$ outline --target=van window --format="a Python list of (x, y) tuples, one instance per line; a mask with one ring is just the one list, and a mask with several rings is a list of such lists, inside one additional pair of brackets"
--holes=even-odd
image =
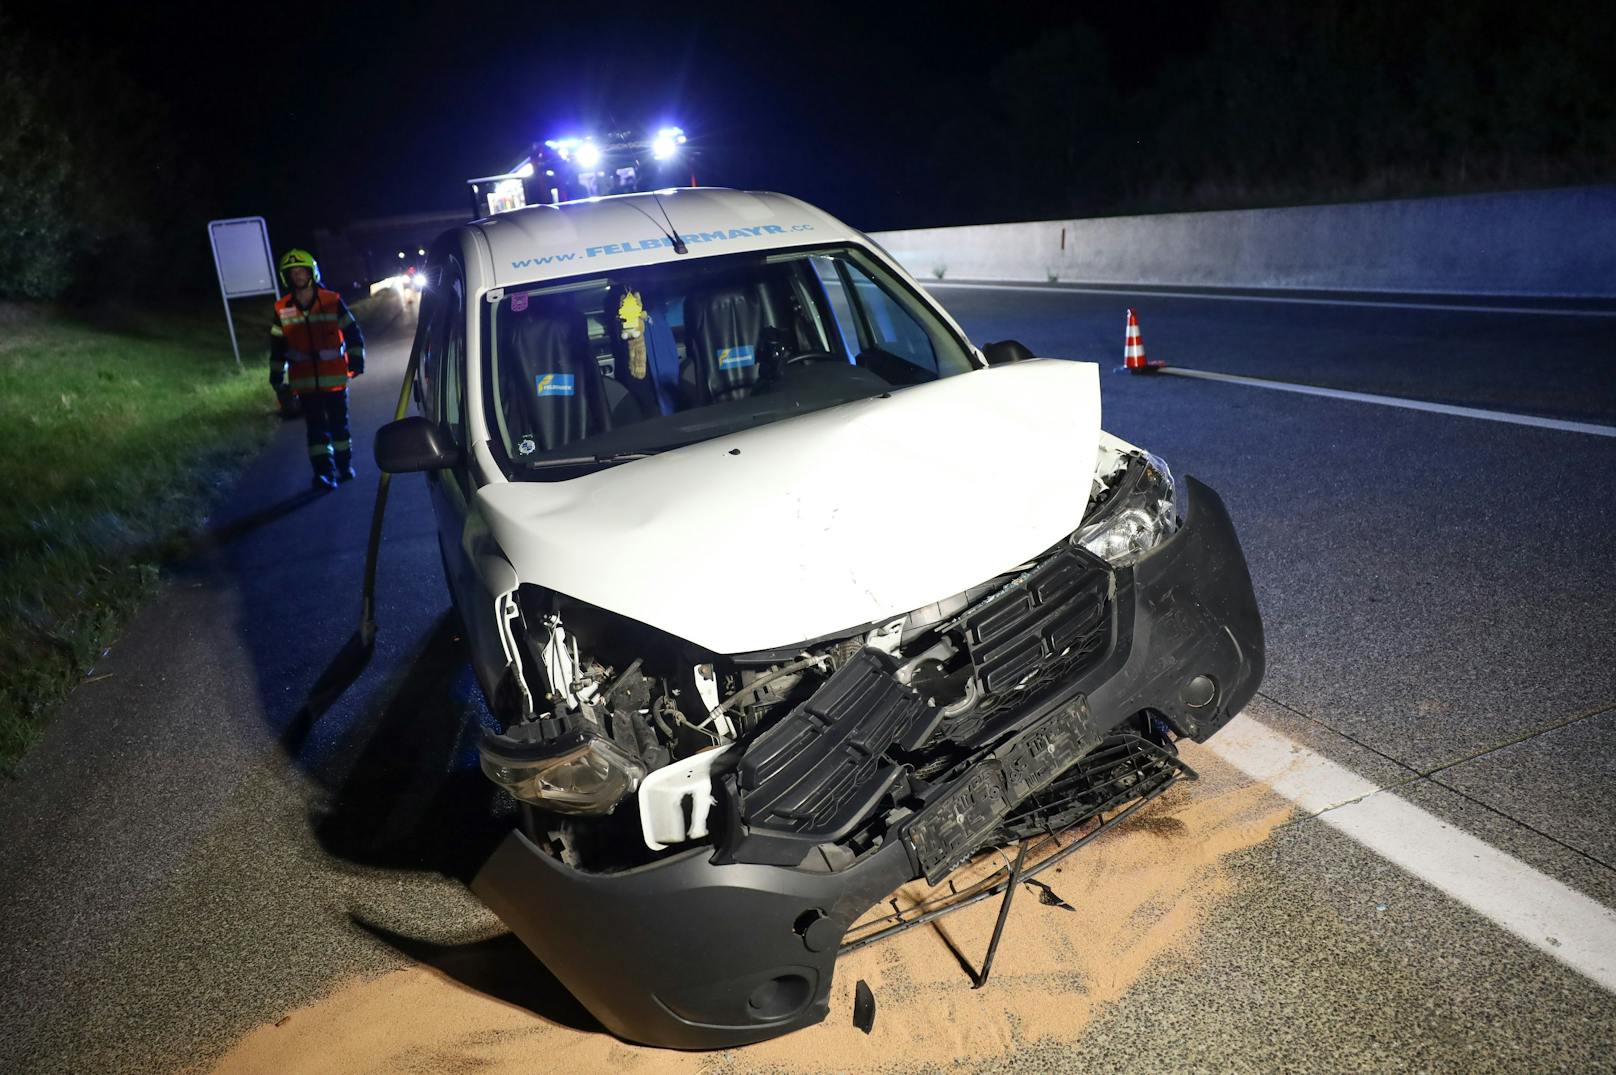
[(456, 444), (464, 446), (464, 389), (466, 364), (465, 285), (457, 266), (451, 263), (444, 275), (446, 299), (442, 306), (444, 310), (443, 342), (440, 350), (441, 387), (437, 419), (448, 431)]
[(652, 453), (972, 369), (969, 345), (923, 301), (868, 253), (850, 247), (695, 259), (641, 266), (527, 288), (512, 287), (486, 312), (485, 334), (488, 417), (514, 476), (554, 481), (633, 455)]

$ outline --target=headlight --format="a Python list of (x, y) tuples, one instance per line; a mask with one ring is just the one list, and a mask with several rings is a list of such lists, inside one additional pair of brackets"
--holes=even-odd
[(537, 723), (510, 728), (505, 736), (484, 732), (480, 753), (480, 763), (483, 773), (518, 799), (559, 813), (605, 815), (637, 788), (645, 773), (644, 766), (610, 741), (593, 734), (569, 735), (558, 741), (542, 742)]
[(1133, 563), (1147, 554), (1176, 530), (1181, 523), (1176, 484), (1166, 463), (1152, 453), (1140, 452), (1121, 475), (1107, 500), (1097, 508), (1095, 514), (1070, 538), (1073, 544), (1086, 549), (1117, 567)]

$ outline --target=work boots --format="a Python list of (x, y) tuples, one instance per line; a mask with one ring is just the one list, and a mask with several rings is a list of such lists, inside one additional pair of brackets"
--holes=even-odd
[(332, 456), (328, 453), (311, 454), (311, 461), (313, 468), (313, 476), (311, 480), (311, 487), (317, 490), (333, 490), (337, 488), (340, 471), (340, 467), (333, 467)]

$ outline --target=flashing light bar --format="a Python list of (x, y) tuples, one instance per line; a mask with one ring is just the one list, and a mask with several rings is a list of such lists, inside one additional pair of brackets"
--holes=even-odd
[(686, 142), (686, 137), (681, 129), (677, 127), (664, 127), (658, 131), (651, 145), (653, 157), (658, 160), (668, 160), (677, 154), (679, 146)]

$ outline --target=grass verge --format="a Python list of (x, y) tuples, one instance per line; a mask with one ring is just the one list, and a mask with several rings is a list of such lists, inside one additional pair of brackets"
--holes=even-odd
[[(233, 304), (245, 371), (238, 373), (217, 308), (209, 307), (191, 316), (99, 310), (85, 316), (0, 303), (0, 573), (0, 774), (8, 774), (37, 737), (57, 705), (89, 672), (156, 584), (161, 563), (189, 553), (204, 517), (275, 428), (275, 398), (267, 383), (266, 336), (273, 300), (266, 298)], [(402, 312), (398, 294), (386, 291), (351, 304), (362, 325), (378, 337)]]
[(61, 700), (84, 677), (143, 599), (153, 591), (161, 562), (181, 549), (247, 458), (267, 440), (276, 420), (255, 327), (268, 323), (269, 301), (236, 308), (246, 372), (238, 374), (217, 309), (198, 317), (98, 311), (93, 319), (26, 307), (0, 307), (0, 557), (0, 772), (10, 772)]

